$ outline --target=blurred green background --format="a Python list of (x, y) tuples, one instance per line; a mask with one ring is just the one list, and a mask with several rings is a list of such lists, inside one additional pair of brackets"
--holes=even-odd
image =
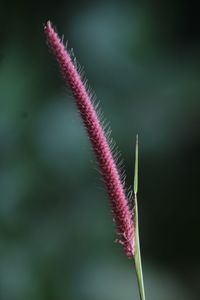
[(47, 47), (42, 27), (49, 18), (73, 48), (77, 58), (84, 67), (87, 77), (101, 104), (106, 119), (110, 122), (115, 140), (123, 156), (127, 173), (127, 186), (133, 183), (134, 151), (135, 135), (139, 134), (140, 160), (139, 201), (141, 242), (147, 300), (194, 300), (200, 298), (200, 267), (199, 212), (200, 124), (199, 120), (200, 104), (200, 34), (199, 11), (194, 1), (124, 1), (96, 0), (41, 2), (30, 1), (9, 1), (1, 0), (0, 21), (1, 42), (0, 47), (0, 300), (62, 300), (66, 299), (87, 300), (124, 300), (139, 299), (132, 261), (127, 260), (121, 247), (114, 242), (116, 237), (109, 203), (96, 167), (95, 160), (73, 100), (61, 79), (56, 63)]

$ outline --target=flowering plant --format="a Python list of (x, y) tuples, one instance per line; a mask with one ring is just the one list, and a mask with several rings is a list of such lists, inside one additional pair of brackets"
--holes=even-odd
[(144, 300), (145, 298), (143, 279), (141, 261), (139, 240), (138, 219), (137, 197), (138, 185), (138, 137), (136, 140), (136, 153), (135, 166), (134, 189), (134, 210), (130, 205), (130, 203), (133, 199), (128, 197), (125, 186), (125, 177), (121, 174), (118, 165), (117, 152), (114, 152), (113, 144), (111, 138), (109, 140), (110, 130), (106, 132), (102, 122), (99, 116), (99, 110), (97, 111), (97, 105), (94, 104), (94, 97), (87, 87), (87, 82), (83, 78), (83, 73), (81, 76), (76, 59), (71, 56), (56, 32), (53, 27), (50, 21), (48, 21), (44, 29), (48, 43), (58, 63), (64, 80), (69, 86), (73, 95), (93, 148), (108, 194), (111, 204), (114, 219), (119, 237), (118, 242), (123, 245), (124, 251), (128, 258), (134, 258), (139, 289), (141, 299)]

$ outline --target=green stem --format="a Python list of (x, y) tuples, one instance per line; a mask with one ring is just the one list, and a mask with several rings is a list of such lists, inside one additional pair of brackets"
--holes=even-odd
[(136, 273), (138, 285), (140, 297), (141, 300), (145, 300), (145, 293), (143, 275), (141, 258), (140, 245), (139, 234), (138, 217), (138, 209), (137, 200), (137, 196), (135, 193), (135, 215), (136, 223), (135, 221), (136, 226), (136, 230), (135, 235), (136, 233), (135, 240), (135, 254), (134, 258), (135, 262)]
[(140, 296), (140, 300), (145, 300), (145, 293), (143, 276), (142, 267), (141, 257), (140, 248), (139, 229), (138, 212), (137, 194), (138, 190), (138, 134), (136, 137), (135, 160), (135, 164), (134, 183), (134, 190), (135, 214), (135, 253), (134, 257), (136, 273), (138, 285), (139, 292)]

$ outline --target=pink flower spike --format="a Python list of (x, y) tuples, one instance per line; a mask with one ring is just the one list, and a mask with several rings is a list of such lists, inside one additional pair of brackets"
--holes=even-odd
[(54, 29), (50, 21), (48, 21), (44, 29), (47, 39), (49, 45), (59, 65), (63, 77), (65, 81), (69, 86), (75, 99), (76, 103), (85, 126), (100, 168), (107, 190), (111, 203), (113, 213), (117, 228), (117, 232), (120, 237), (120, 243), (123, 244), (126, 255), (130, 258), (134, 256), (135, 248), (135, 233), (132, 208), (130, 208), (122, 180), (120, 177), (118, 169), (101, 123), (92, 101), (90, 94), (87, 90), (76, 67), (63, 43)]

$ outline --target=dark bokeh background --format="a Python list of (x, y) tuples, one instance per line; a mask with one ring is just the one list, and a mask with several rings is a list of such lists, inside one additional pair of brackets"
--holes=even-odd
[(200, 104), (200, 34), (199, 11), (194, 1), (109, 1), (80, 1), (30, 2), (21, 0), (15, 2), (1, 1), (0, 12), (0, 240), (0, 300), (62, 300), (66, 299), (87, 300), (123, 300), (138, 299), (136, 280), (132, 262), (126, 259), (120, 246), (114, 243), (116, 237), (108, 200), (98, 173), (90, 146), (73, 101), (61, 79), (54, 59), (49, 53), (43, 33), (43, 25), (49, 18), (53, 21), (60, 34), (64, 34), (78, 59), (84, 67), (88, 78), (99, 99), (106, 118), (110, 122), (114, 137), (124, 157), (127, 174), (127, 185), (132, 184), (133, 176), (135, 135), (139, 132), (140, 150), (140, 170), (139, 199), (141, 239), (147, 300), (194, 300), (200, 298), (200, 263), (199, 214), (200, 122), (199, 118)]

